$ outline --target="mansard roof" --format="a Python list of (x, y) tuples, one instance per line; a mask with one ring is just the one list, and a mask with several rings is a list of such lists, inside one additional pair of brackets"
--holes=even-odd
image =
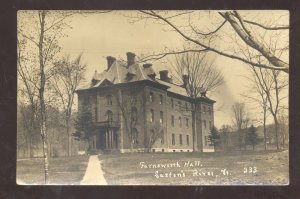
[[(151, 82), (155, 84), (160, 85), (167, 89), (168, 92), (181, 96), (185, 97), (189, 97), (189, 96), (185, 88), (181, 85), (169, 82), (156, 78), (156, 74), (151, 64), (146, 64), (142, 65), (137, 63), (128, 66), (126, 61), (115, 60), (108, 69), (104, 70), (101, 74), (95, 71), (94, 75), (90, 84), (77, 90), (87, 90), (104, 86), (111, 85), (124, 84), (134, 82), (145, 81)], [(214, 101), (205, 96), (202, 96), (196, 99), (198, 100), (202, 100), (214, 103)]]

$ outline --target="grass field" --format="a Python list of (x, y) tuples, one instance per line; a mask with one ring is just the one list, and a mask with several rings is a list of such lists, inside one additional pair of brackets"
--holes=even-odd
[(118, 154), (110, 154), (100, 155), (101, 162), (104, 175), (109, 185), (257, 185), (274, 185), (279, 184), (284, 185), (289, 183), (288, 155), (288, 151), (277, 152), (251, 151), (243, 152), (217, 153), (146, 153)]
[[(76, 156), (72, 157), (67, 157), (51, 158), (49, 161), (49, 184), (58, 184), (62, 185), (65, 184), (74, 185), (79, 184), (83, 177), (85, 173), (87, 166), (89, 156)], [(44, 184), (43, 159), (41, 158), (35, 158), (33, 159), (29, 159), (17, 160), (17, 183), (24, 185), (33, 185), (38, 184), (36, 185)]]

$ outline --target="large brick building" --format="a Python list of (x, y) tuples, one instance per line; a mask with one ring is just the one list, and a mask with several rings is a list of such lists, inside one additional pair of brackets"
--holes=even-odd
[[(107, 69), (100, 73), (96, 71), (90, 85), (88, 87), (77, 90), (78, 98), (78, 110), (80, 114), (86, 111), (90, 111), (96, 126), (92, 133), (90, 140), (90, 149), (113, 150), (117, 150), (121, 152), (135, 151), (170, 152), (192, 152), (194, 147), (195, 150), (205, 152), (214, 151), (214, 147), (210, 145), (208, 137), (210, 130), (214, 123), (214, 115), (213, 107), (214, 101), (203, 95), (193, 100), (187, 93), (185, 87), (188, 82), (188, 76), (184, 76), (184, 85), (178, 85), (173, 83), (172, 78), (168, 77), (168, 70), (159, 71), (159, 78), (153, 69), (151, 64), (139, 64), (135, 62), (135, 54), (130, 52), (127, 55), (127, 61), (121, 61), (117, 60), (113, 57), (107, 57)], [(195, 136), (193, 136), (192, 119), (192, 113), (191, 108), (194, 103), (195, 123)]]

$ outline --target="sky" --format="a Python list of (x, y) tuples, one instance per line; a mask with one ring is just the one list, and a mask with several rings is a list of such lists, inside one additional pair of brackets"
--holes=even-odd
[[(161, 52), (165, 49), (178, 49), (182, 47), (184, 42), (183, 38), (177, 33), (165, 26), (160, 24), (151, 22), (151, 20), (146, 21), (141, 21), (133, 23), (125, 16), (134, 15), (134, 11), (120, 11), (116, 12), (98, 14), (74, 15), (70, 21), (70, 29), (66, 29), (65, 32), (68, 36), (60, 39), (59, 43), (62, 48), (61, 54), (70, 54), (72, 58), (82, 52), (83, 54), (83, 63), (87, 64), (86, 80), (90, 81), (95, 71), (101, 72), (105, 69), (107, 64), (106, 57), (109, 56), (126, 59), (126, 52), (133, 52), (138, 55), (157, 53)], [(232, 124), (232, 112), (231, 108), (233, 103), (237, 101), (245, 101), (240, 95), (247, 91), (247, 81), (244, 76), (247, 76), (249, 67), (244, 63), (220, 56), (216, 56), (216, 65), (223, 73), (225, 80), (225, 84), (208, 96), (217, 101), (215, 105), (215, 125), (219, 127), (224, 124)], [(260, 11), (252, 12), (248, 11), (253, 18), (268, 16), (274, 13), (279, 16), (286, 15), (287, 11)], [(156, 71), (162, 70), (168, 68), (168, 63), (159, 61), (153, 62), (153, 66)], [(199, 12), (199, 19), (194, 23), (200, 23), (204, 28), (208, 26), (208, 20), (202, 16), (202, 12)], [(281, 23), (288, 23), (288, 17), (280, 17)], [(180, 19), (178, 22), (181, 23)]]

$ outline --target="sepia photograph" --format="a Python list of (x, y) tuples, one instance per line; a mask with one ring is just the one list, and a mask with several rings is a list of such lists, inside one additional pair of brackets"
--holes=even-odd
[(17, 13), (17, 107), (16, 184), (21, 185), (239, 185), (289, 185), (290, 180), (289, 167), (289, 48), (290, 14), (287, 10), (20, 10)]

